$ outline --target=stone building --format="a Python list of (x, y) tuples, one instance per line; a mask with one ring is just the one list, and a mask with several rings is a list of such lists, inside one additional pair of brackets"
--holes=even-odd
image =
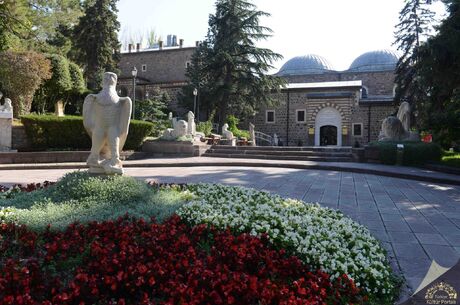
[(276, 75), (285, 78), (288, 84), (280, 93), (274, 94), (275, 106), (262, 108), (255, 116), (254, 121), (256, 130), (270, 135), (276, 134), (284, 145), (323, 146), (329, 145), (346, 146), (361, 145), (377, 139), (383, 119), (395, 112), (394, 95), (395, 91), (394, 72), (398, 58), (393, 52), (384, 50), (365, 53), (355, 59), (347, 71), (335, 71), (323, 57), (312, 55), (294, 57), (285, 63)]
[(185, 74), (187, 66), (190, 65), (192, 55), (196, 47), (183, 47), (183, 40), (178, 44), (168, 44), (164, 47), (161, 41), (156, 48), (148, 49), (142, 49), (138, 43), (135, 50), (130, 44), (129, 51), (121, 54), (121, 59), (119, 64), (119, 68), (121, 72), (118, 81), (117, 90), (120, 95), (133, 97), (133, 80), (132, 71), (135, 66), (137, 70), (136, 85), (136, 100), (143, 100), (153, 95), (158, 88), (163, 92), (167, 92), (171, 99), (171, 103), (169, 108), (180, 112), (181, 108), (178, 103), (178, 96), (187, 80)]
[[(398, 58), (392, 51), (380, 50), (365, 53), (356, 58), (346, 71), (335, 71), (324, 58), (314, 55), (298, 56), (287, 61), (276, 74), (286, 79), (288, 84), (280, 93), (273, 94), (275, 106), (262, 108), (252, 119), (257, 131), (272, 135), (276, 134), (284, 145), (322, 146), (327, 145), (348, 146), (361, 145), (377, 139), (383, 119), (395, 112), (397, 108), (394, 102), (395, 85), (394, 80), (394, 71)], [(136, 99), (144, 99), (157, 88), (167, 92), (172, 99), (169, 108), (181, 115), (187, 111), (178, 105), (178, 97), (187, 80), (185, 74), (186, 68), (190, 63), (195, 47), (183, 47), (182, 39), (178, 45), (162, 47), (162, 43), (155, 49), (141, 50), (139, 45), (134, 49), (122, 54), (120, 65), (121, 74), (119, 78), (118, 90), (121, 95), (128, 95), (132, 97), (133, 79), (131, 72), (134, 66), (138, 71), (136, 86)]]

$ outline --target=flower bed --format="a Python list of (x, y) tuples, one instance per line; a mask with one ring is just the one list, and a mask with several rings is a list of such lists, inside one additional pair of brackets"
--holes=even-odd
[(40, 234), (32, 232), (23, 227), (12, 224), (0, 224), (0, 235), (2, 239), (0, 246), (0, 304), (162, 304), (344, 304), (362, 302), (359, 290), (346, 275), (341, 275), (337, 281), (331, 282), (328, 274), (321, 271), (314, 271), (295, 257), (286, 256), (284, 251), (271, 250), (264, 236), (260, 239), (246, 234), (235, 236), (229, 231), (220, 231), (201, 225), (191, 229), (176, 215), (163, 224), (151, 223), (126, 217), (113, 221), (83, 225), (71, 225), (63, 232), (46, 231)]
[(341, 212), (296, 200), (287, 200), (269, 193), (240, 187), (232, 187), (220, 185), (198, 184), (188, 186), (190, 191), (196, 195), (198, 199), (185, 205), (178, 210), (177, 214), (193, 225), (205, 223), (222, 229), (230, 228), (237, 233), (246, 232), (252, 235), (267, 234), (271, 242), (278, 248), (285, 248), (291, 253), (298, 256), (305, 262), (320, 268), (331, 275), (334, 280), (344, 273), (349, 275), (360, 286), (370, 293), (378, 295), (383, 298), (389, 298), (394, 288), (390, 267), (386, 259), (385, 252), (378, 242), (365, 227), (344, 216)]
[[(288, 256), (298, 257), (304, 266), (311, 266), (311, 270), (321, 270), (334, 285), (341, 285), (344, 273), (359, 287), (361, 296), (369, 296), (371, 304), (391, 304), (396, 293), (394, 280), (383, 249), (367, 229), (337, 211), (291, 199), (286, 199), (253, 189), (206, 184), (169, 186), (149, 185), (131, 178), (118, 176), (106, 178), (91, 177), (83, 172), (68, 174), (55, 184), (32, 184), (24, 188), (16, 187), (12, 189), (0, 188), (0, 222), (21, 224), (38, 234), (58, 234), (76, 226), (71, 224), (75, 222), (95, 225), (93, 221), (104, 222), (117, 219), (127, 214), (134, 219), (149, 219), (154, 216), (160, 227), (164, 220), (169, 225), (170, 217), (179, 217), (189, 227), (208, 225), (214, 236), (230, 231), (237, 239), (242, 236), (254, 238), (264, 236), (264, 245)], [(198, 243), (200, 248), (209, 254), (213, 251), (214, 239), (210, 237), (212, 241), (202, 240)], [(85, 258), (78, 255), (72, 257), (71, 262)], [(339, 303), (346, 303), (347, 297), (341, 296)], [(50, 262), (61, 266), (54, 256)], [(83, 226), (77, 226), (82, 230), (88, 230)], [(272, 278), (271, 274), (267, 279), (273, 280), (279, 276)], [(0, 233), (0, 248), (3, 239)], [(70, 256), (68, 248), (66, 254)], [(62, 265), (69, 265), (67, 261)]]

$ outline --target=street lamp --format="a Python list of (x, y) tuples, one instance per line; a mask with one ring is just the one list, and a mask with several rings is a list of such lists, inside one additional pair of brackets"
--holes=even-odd
[(193, 110), (195, 116), (196, 114), (196, 106), (197, 98), (198, 90), (196, 88), (193, 90), (194, 100), (194, 105)]
[(135, 109), (136, 91), (136, 82), (137, 72), (138, 72), (136, 67), (134, 66), (132, 71), (131, 72), (131, 73), (133, 77), (133, 104), (132, 119), (136, 118), (135, 117)]

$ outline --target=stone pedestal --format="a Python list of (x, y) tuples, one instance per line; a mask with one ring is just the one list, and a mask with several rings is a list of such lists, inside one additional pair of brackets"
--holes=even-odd
[(221, 139), (219, 143), (219, 145), (234, 146), (236, 146), (236, 138), (231, 138), (233, 139)]
[(12, 145), (12, 127), (13, 113), (11, 112), (0, 112), (0, 151), (11, 151)]

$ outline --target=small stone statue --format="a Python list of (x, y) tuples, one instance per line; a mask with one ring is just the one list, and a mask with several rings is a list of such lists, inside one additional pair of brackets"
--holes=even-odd
[(120, 153), (125, 143), (128, 134), (130, 119), (132, 108), (132, 100), (128, 97), (119, 97), (116, 91), (117, 75), (110, 72), (105, 72), (103, 80), (103, 90), (97, 94), (89, 94), (85, 99), (83, 107), (83, 122), (84, 126), (92, 140), (91, 153), (87, 160), (90, 173), (123, 174), (122, 163), (120, 159)]
[(405, 131), (410, 131), (410, 104), (407, 102), (402, 102), (399, 108), (397, 115), (397, 117), (401, 122)]
[(275, 133), (273, 136), (273, 144), (274, 146), (278, 146), (279, 142), (278, 135)]
[(251, 144), (251, 146), (256, 146), (255, 129), (255, 125), (251, 123), (249, 123), (249, 129)]
[(234, 139), (234, 136), (232, 132), (228, 130), (228, 126), (229, 127), (227, 123), (225, 123), (222, 128), (222, 131), (223, 139), (227, 139), (230, 140)]
[(179, 120), (174, 124), (174, 128), (169, 128), (163, 131), (163, 133), (161, 137), (161, 139), (168, 140), (175, 140), (180, 137), (186, 136), (188, 133), (188, 123), (183, 120)]
[(13, 111), (12, 103), (11, 99), (7, 98), (5, 98), (4, 105), (0, 105), (0, 112), (8, 113), (12, 113)]
[(420, 141), (420, 137), (418, 133), (412, 132), (410, 130), (410, 106), (407, 102), (403, 102), (400, 106), (396, 117), (392, 116), (388, 117), (383, 121), (379, 137), (379, 141)]
[(190, 135), (195, 136), (196, 132), (196, 125), (194, 120), (195, 118), (195, 116), (193, 112), (189, 111), (187, 114), (188, 126), (188, 134), (192, 134)]

